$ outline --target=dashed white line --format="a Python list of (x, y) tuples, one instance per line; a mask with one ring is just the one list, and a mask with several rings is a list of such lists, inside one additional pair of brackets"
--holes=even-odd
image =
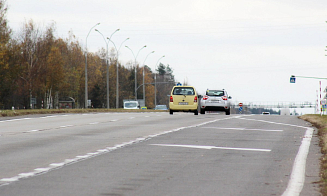
[(63, 125), (65, 126), (61, 126), (58, 128), (63, 128), (72, 127), (74, 125)]
[(95, 125), (100, 123), (98, 122), (97, 122), (88, 123), (91, 125)]
[(28, 133), (37, 132), (41, 130), (29, 130), (31, 131), (26, 131), (26, 133)]

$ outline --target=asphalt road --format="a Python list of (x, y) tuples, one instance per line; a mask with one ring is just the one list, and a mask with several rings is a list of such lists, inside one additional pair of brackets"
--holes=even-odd
[(319, 195), (319, 166), (320, 150), (316, 133), (309, 124), (293, 116), (239, 115), (208, 114), (195, 116), (187, 113), (176, 113), (172, 115), (165, 113), (99, 113), (95, 114), (77, 114), (42, 116), (30, 116), (10, 118), (0, 118), (0, 195), (8, 196), (23, 195), (27, 196), (90, 195), (159, 195), (226, 195), (230, 196), (245, 195), (251, 196), (260, 195)]

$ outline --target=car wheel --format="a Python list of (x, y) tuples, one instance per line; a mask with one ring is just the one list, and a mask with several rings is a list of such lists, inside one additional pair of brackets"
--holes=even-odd
[(203, 114), (205, 114), (205, 110), (204, 109), (200, 109), (200, 113)]
[(194, 115), (198, 115), (198, 110), (195, 110), (194, 113)]
[(230, 108), (225, 111), (226, 115), (230, 115)]
[(170, 115), (173, 115), (173, 110), (170, 110)]

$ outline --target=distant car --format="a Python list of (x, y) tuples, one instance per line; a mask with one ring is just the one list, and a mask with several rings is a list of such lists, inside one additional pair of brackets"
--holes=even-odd
[(171, 92), (169, 105), (169, 109), (171, 116), (175, 112), (192, 112), (195, 114), (193, 115), (198, 115), (198, 98), (197, 93), (194, 87), (192, 86), (174, 86)]
[(165, 105), (155, 105), (157, 106), (153, 109), (158, 110), (168, 110), (167, 106)]
[(262, 115), (270, 115), (270, 112), (262, 112)]
[(208, 90), (206, 91), (206, 95), (203, 96), (200, 102), (200, 112), (201, 114), (205, 114), (206, 111), (224, 111), (226, 115), (230, 115), (230, 109), (231, 103), (230, 99), (233, 97), (228, 96), (227, 91), (223, 89), (224, 90)]
[(124, 109), (140, 109), (140, 107), (138, 101), (125, 101), (124, 104)]

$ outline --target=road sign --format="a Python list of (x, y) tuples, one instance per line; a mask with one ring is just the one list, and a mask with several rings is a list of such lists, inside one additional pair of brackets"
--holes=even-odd
[(31, 104), (35, 104), (33, 105), (37, 104), (36, 98), (31, 98)]
[(242, 107), (243, 105), (243, 103), (239, 103), (239, 106)]
[(242, 111), (244, 109), (241, 107), (239, 107), (239, 111)]
[(290, 79), (290, 83), (295, 83), (296, 79), (295, 76), (291, 76)]

